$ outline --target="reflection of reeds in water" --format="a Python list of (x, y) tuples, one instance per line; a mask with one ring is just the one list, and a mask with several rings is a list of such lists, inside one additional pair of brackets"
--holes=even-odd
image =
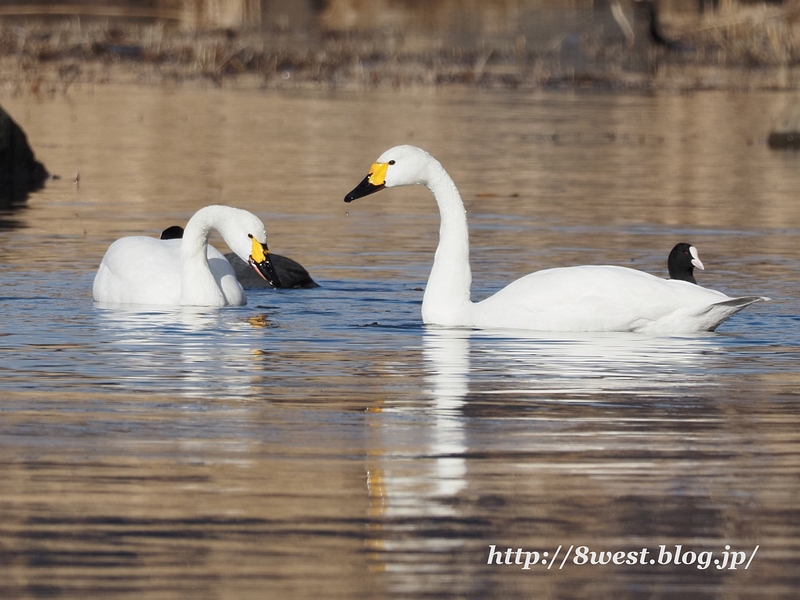
[[(647, 34), (647, 13), (628, 4), (613, 3), (617, 10), (578, 8), (540, 9), (525, 4), (494, 3), (453, 17), (459, 2), (424, 5), (368, 11), (350, 10), (340, 2), (331, 2), (325, 10), (291, 21), (264, 16), (259, 27), (200, 30), (175, 27), (168, 21), (66, 19), (62, 21), (6, 21), (0, 32), (0, 77), (38, 91), (42, 85), (54, 90), (74, 82), (123, 80), (154, 83), (204, 77), (216, 83), (253, 75), (260, 86), (315, 85), (340, 86), (475, 85), (485, 87), (539, 87), (591, 85), (638, 87), (655, 85), (656, 67), (667, 64), (685, 71), (691, 81), (691, 69), (713, 67), (794, 67), (800, 63), (800, 51), (794, 39), (800, 18), (800, 5), (743, 7), (706, 14), (660, 12), (661, 29), (679, 45), (654, 44)], [(623, 28), (626, 17), (632, 22), (633, 28)]]

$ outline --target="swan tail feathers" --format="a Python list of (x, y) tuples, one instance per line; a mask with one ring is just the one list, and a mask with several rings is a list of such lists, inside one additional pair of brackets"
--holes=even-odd
[(728, 299), (714, 303), (682, 308), (658, 320), (649, 322), (630, 329), (632, 330), (651, 334), (678, 333), (712, 332), (726, 320), (753, 303), (760, 301), (769, 301), (769, 298), (757, 296), (747, 296)]
[(759, 301), (769, 301), (770, 298), (758, 296), (744, 296), (730, 299), (712, 304), (696, 315), (708, 323), (707, 331), (713, 331), (723, 322), (730, 317), (752, 304)]

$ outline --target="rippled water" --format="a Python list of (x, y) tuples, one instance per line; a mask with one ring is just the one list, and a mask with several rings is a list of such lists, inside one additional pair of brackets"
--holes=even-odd
[[(800, 553), (798, 375), (800, 155), (769, 152), (764, 141), (772, 118), (792, 98), (776, 94), (645, 96), (461, 92), (285, 93), (97, 86), (54, 98), (0, 97), (50, 170), (61, 175), (19, 209), (0, 216), (0, 469), (0, 597), (307, 598), (469, 597), (680, 598), (795, 597)], [(383, 150), (402, 141), (424, 146), (440, 158), (461, 189), (470, 217), (475, 298), (483, 297), (514, 278), (539, 268), (582, 263), (620, 263), (666, 276), (666, 253), (680, 239), (695, 243), (708, 270), (697, 274), (702, 284), (731, 293), (768, 295), (774, 301), (749, 307), (711, 334), (665, 337), (453, 330), (421, 327), (419, 309), (438, 229), (434, 203), (424, 188), (389, 190), (346, 206), (341, 200)], [(302, 261), (322, 287), (289, 291), (249, 290), (247, 307), (223, 310), (99, 308), (90, 299), (94, 270), (109, 243), (123, 234), (156, 234), (211, 202), (248, 208), (266, 220), (271, 249)], [(698, 568), (700, 552), (723, 561), (727, 546), (753, 559), (748, 568)], [(636, 552), (635, 564), (590, 564), (588, 551)], [(659, 564), (678, 544), (690, 564)], [(515, 563), (517, 549), (539, 553), (528, 570)], [(492, 544), (511, 564), (487, 565)]]

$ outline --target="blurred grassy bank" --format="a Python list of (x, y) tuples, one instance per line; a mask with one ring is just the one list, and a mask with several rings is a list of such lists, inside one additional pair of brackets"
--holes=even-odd
[(381, 20), (368, 10), (340, 14), (330, 8), (297, 20), (266, 19), (260, 26), (185, 27), (168, 20), (116, 17), (8, 15), (0, 17), (0, 84), (6, 92), (60, 93), (79, 83), (129, 82), (151, 84), (198, 82), (205, 85), (277, 88), (293, 87), (468, 86), (519, 88), (677, 89), (797, 89), (800, 85), (800, 4), (726, 4), (714, 10), (659, 10), (651, 1), (616, 2), (591, 6), (549, 4), (489, 3), (490, 11), (478, 8), (448, 11), (391, 13)]

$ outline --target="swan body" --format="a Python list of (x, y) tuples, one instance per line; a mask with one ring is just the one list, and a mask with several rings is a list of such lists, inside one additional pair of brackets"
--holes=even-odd
[(470, 300), (471, 278), (467, 219), (463, 203), (455, 184), (438, 161), (425, 151), (412, 146), (398, 146), (387, 151), (373, 164), (368, 176), (345, 198), (346, 203), (391, 186), (424, 185), (433, 193), (438, 205), (441, 219), (439, 243), (423, 298), (422, 315), (424, 324), (487, 328), (509, 328), (542, 331), (629, 331), (649, 333), (683, 333), (713, 330), (726, 319), (748, 305), (764, 298), (754, 296), (731, 298), (722, 293), (678, 280), (665, 280), (637, 270), (615, 266), (582, 266), (548, 269), (524, 276), (483, 301), (475, 303)]
[(248, 263), (267, 281), (276, 278), (271, 264), (264, 225), (256, 216), (244, 210), (223, 206), (208, 206), (198, 211), (189, 221), (182, 239), (158, 239), (142, 236), (124, 237), (114, 242), (103, 257), (93, 284), (93, 297), (96, 302), (125, 304), (181, 305), (219, 307), (246, 305), (246, 296), (236, 277), (234, 270), (223, 254), (207, 243), (212, 229), (217, 230), (234, 253)]

